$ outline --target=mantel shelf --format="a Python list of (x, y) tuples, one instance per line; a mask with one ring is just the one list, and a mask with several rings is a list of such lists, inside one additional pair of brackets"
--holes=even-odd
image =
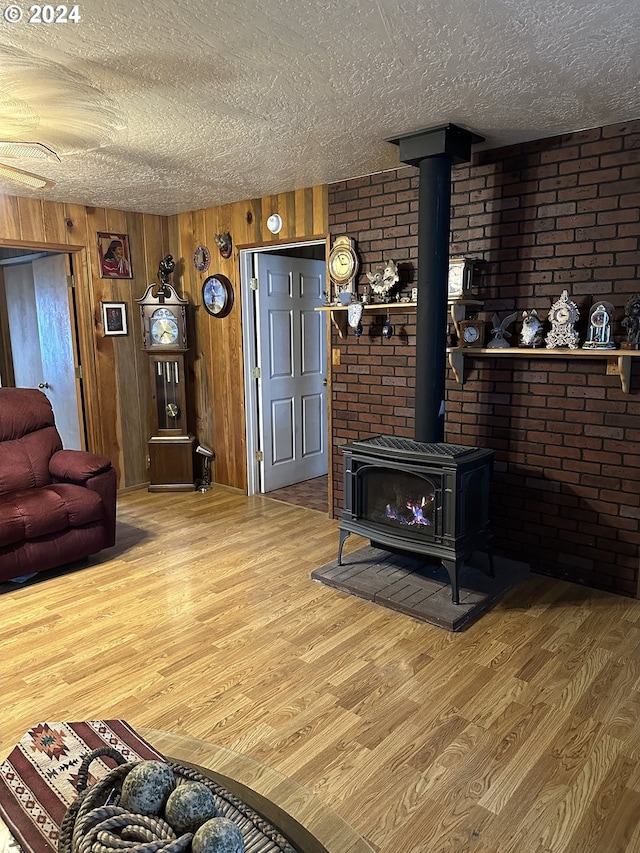
[[(365, 311), (384, 313), (389, 309), (393, 309), (397, 312), (400, 310), (410, 310), (416, 307), (416, 302), (396, 302), (394, 303), (362, 303)], [(348, 311), (348, 305), (323, 305), (315, 308), (316, 311)]]
[[(364, 312), (375, 314), (404, 313), (410, 313), (416, 310), (416, 302), (396, 302), (394, 303), (363, 303)], [(314, 311), (330, 312), (332, 321), (341, 339), (345, 336), (347, 328), (347, 319), (348, 305), (323, 305), (315, 308)]]
[(631, 368), (631, 358), (640, 357), (640, 350), (627, 350), (615, 349), (605, 350), (565, 349), (525, 348), (507, 347), (501, 348), (451, 347), (447, 349), (450, 366), (458, 382), (464, 386), (464, 357), (472, 358), (479, 357), (500, 357), (542, 359), (593, 359), (606, 360), (607, 364), (606, 371), (608, 375), (615, 375), (619, 376), (623, 393), (629, 393), (629, 387)]

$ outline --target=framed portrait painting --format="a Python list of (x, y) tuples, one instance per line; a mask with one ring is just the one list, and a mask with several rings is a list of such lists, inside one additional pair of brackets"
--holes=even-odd
[(98, 246), (100, 266), (100, 274), (102, 278), (121, 279), (129, 279), (133, 278), (128, 235), (105, 232), (98, 232)]
[(103, 336), (122, 335), (128, 335), (126, 311), (126, 303), (116, 302), (102, 302)]

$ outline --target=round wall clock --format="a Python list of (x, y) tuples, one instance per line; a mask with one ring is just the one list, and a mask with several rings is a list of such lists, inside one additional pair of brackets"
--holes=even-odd
[(210, 260), (210, 252), (207, 247), (201, 245), (196, 248), (193, 258), (194, 266), (199, 272), (204, 272), (209, 268)]
[(229, 279), (220, 273), (209, 277), (203, 282), (202, 291), (203, 304), (208, 313), (215, 317), (220, 318), (227, 316), (233, 307), (234, 296), (233, 287)]

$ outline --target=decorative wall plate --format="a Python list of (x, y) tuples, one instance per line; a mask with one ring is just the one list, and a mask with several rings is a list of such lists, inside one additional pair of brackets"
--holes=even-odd
[(196, 248), (193, 258), (194, 266), (199, 272), (205, 272), (209, 268), (211, 256), (210, 257), (210, 252), (207, 247), (201, 245)]

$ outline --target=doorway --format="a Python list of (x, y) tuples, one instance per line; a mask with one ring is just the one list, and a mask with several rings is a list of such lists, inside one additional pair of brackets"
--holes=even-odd
[(263, 493), (274, 494), (302, 482), (313, 483), (328, 478), (328, 410), (326, 368), (326, 327), (324, 314), (314, 310), (326, 301), (326, 240), (241, 250), (240, 254), (245, 382), (248, 485), (248, 494)]
[(72, 263), (71, 254), (13, 248), (1, 248), (0, 253), (0, 312), (2, 316), (1, 379), (3, 385), (17, 387), (38, 387), (46, 394), (52, 405), (57, 428), (66, 449), (85, 449), (87, 445), (85, 427)]

